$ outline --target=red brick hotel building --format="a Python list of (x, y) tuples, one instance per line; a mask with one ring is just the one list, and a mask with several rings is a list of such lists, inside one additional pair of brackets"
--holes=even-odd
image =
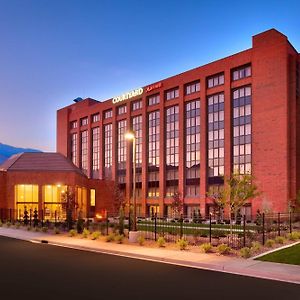
[(61, 109), (57, 113), (57, 151), (68, 157), (90, 178), (111, 179), (118, 182), (126, 197), (130, 198), (132, 183), (132, 161), (131, 144), (124, 137), (125, 132), (130, 129), (135, 132), (136, 144), (136, 181), (138, 212), (146, 215), (156, 211), (161, 214), (169, 213), (172, 196), (177, 190), (184, 196), (184, 212), (189, 215), (199, 208), (203, 216), (212, 209), (213, 202), (206, 196), (209, 189), (218, 189), (223, 183), (223, 175), (228, 176), (235, 170), (241, 173), (251, 172), (262, 193), (260, 197), (251, 201), (244, 209), (245, 214), (255, 214), (257, 209), (268, 209), (274, 212), (284, 212), (288, 210), (290, 201), (300, 187), (300, 74), (300, 55), (290, 43), (286, 36), (274, 29), (272, 29), (254, 36), (252, 48), (233, 55), (137, 89), (105, 101), (98, 101), (88, 98)]

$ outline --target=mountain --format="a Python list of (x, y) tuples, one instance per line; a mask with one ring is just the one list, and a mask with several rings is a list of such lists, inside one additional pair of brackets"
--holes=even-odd
[(24, 152), (42, 152), (40, 151), (35, 149), (21, 148), (15, 147), (8, 145), (0, 143), (0, 165), (8, 158), (13, 155), (16, 154)]

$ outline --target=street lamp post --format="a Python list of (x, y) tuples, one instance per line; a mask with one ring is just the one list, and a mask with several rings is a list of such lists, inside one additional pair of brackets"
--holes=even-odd
[(132, 148), (133, 154), (132, 152), (133, 168), (133, 181), (132, 179), (133, 185), (132, 193), (133, 201), (133, 230), (131, 230), (135, 232), (137, 231), (136, 216), (136, 139), (135, 134), (133, 131), (129, 131), (125, 134), (125, 138), (132, 141)]

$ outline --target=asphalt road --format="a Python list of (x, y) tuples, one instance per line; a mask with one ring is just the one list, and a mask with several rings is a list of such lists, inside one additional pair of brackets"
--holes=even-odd
[(136, 300), (151, 299), (155, 300), (162, 299), (231, 299), (250, 299), (254, 300), (261, 299), (269, 300), (300, 299), (300, 285), (278, 282), (216, 272), (132, 259), (102, 254), (80, 251), (43, 244), (38, 244), (0, 237), (0, 300), (19, 299), (23, 300), (38, 299), (132, 299)]

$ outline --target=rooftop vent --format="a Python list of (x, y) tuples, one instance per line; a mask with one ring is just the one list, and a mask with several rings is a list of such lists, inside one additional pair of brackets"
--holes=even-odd
[(73, 100), (76, 104), (77, 103), (83, 100), (83, 98), (79, 97)]

